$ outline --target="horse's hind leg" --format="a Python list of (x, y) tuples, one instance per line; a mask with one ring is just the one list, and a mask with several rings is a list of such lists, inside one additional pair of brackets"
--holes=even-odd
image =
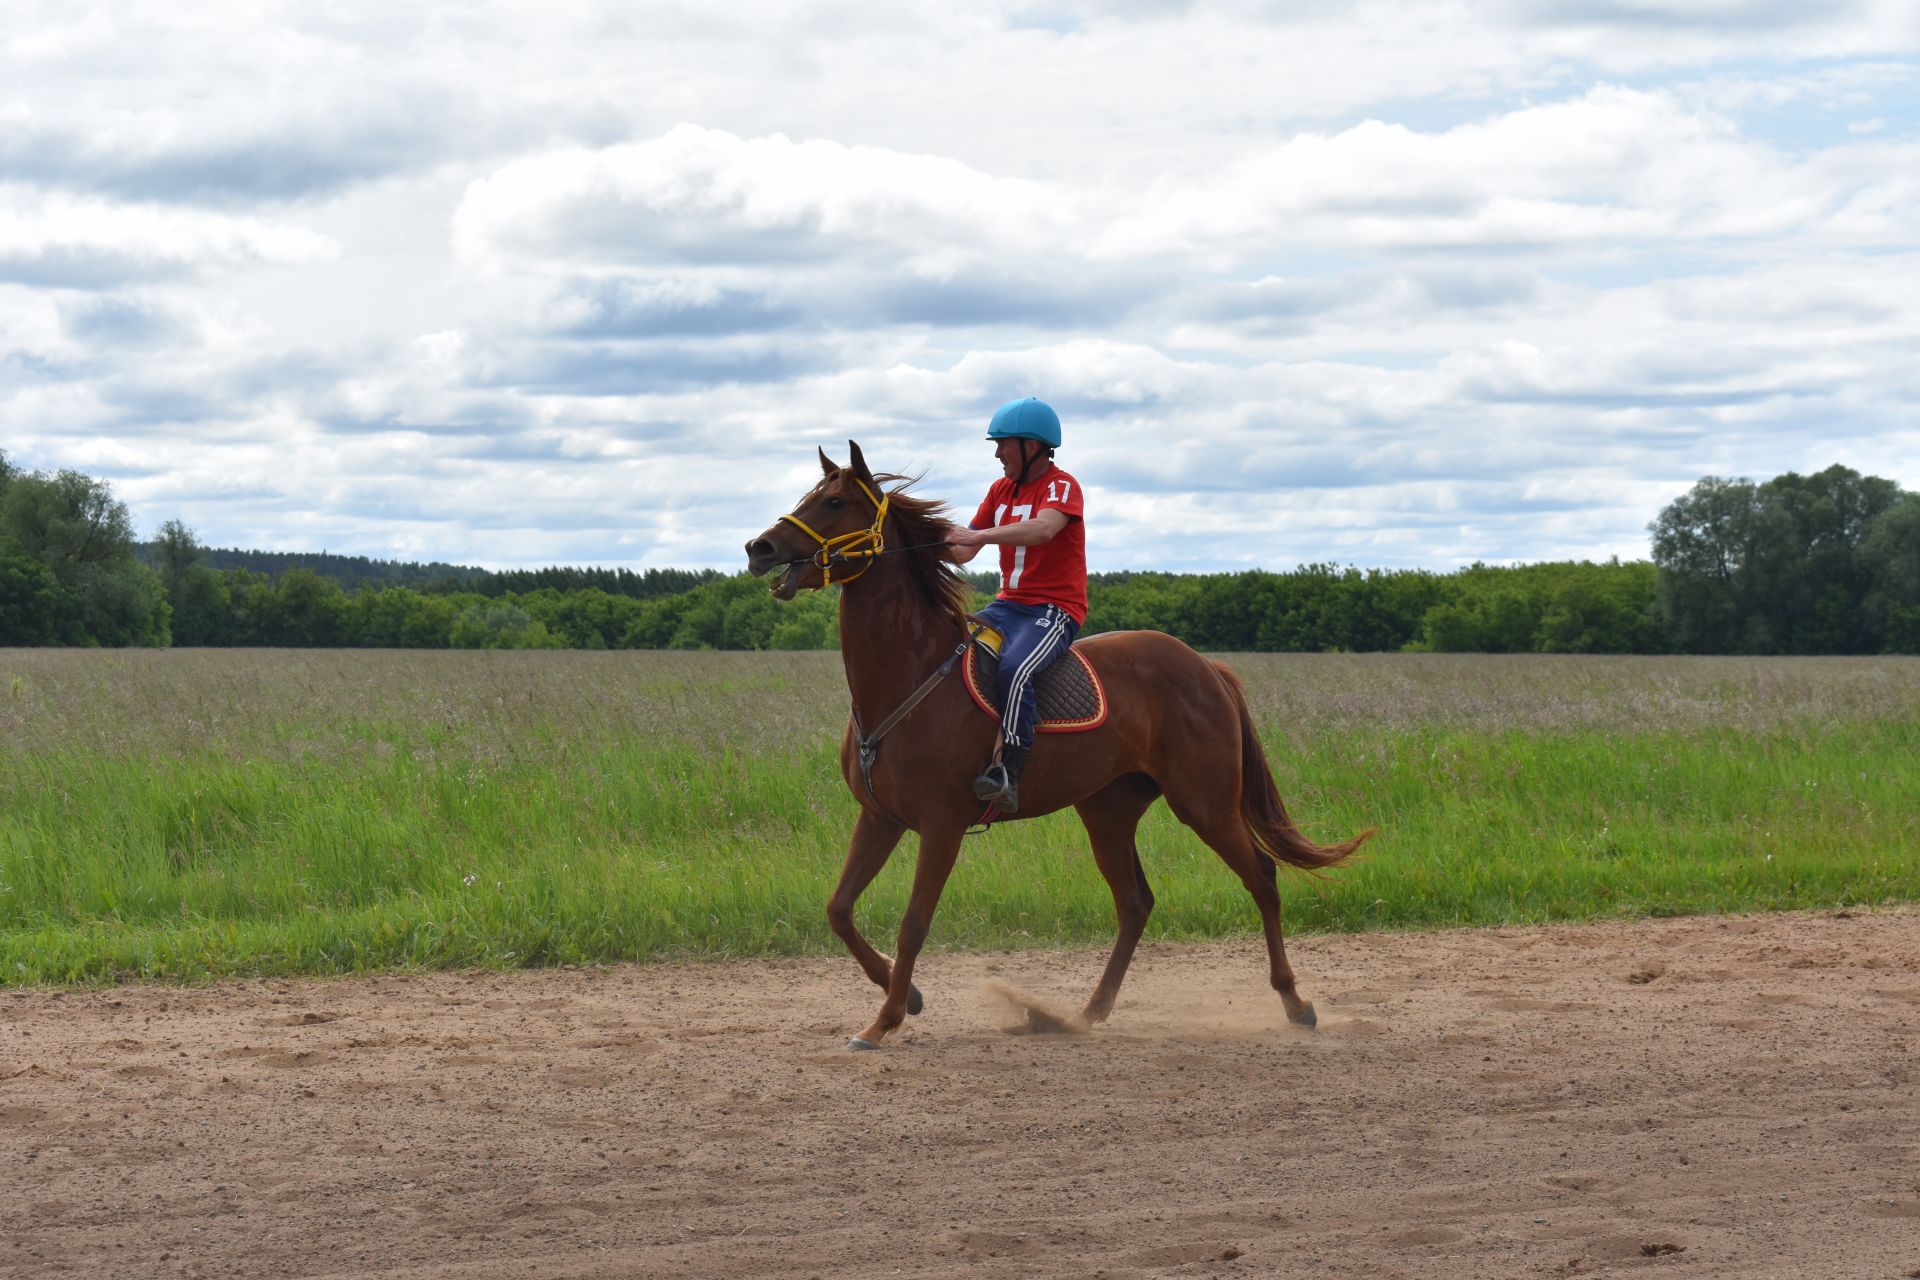
[[(852, 836), (842, 874), (827, 904), (827, 915), (832, 928), (845, 944), (872, 982), (887, 990), (892, 976), (892, 963), (872, 946), (859, 931), (853, 917), (857, 899), (886, 864), (905, 830), (889, 819), (862, 808)], [(924, 1005), (918, 987), (909, 987), (907, 1012), (918, 1015)]]
[(1309, 1028), (1317, 1026), (1317, 1017), (1312, 1003), (1301, 998), (1297, 992), (1295, 976), (1287, 960), (1280, 918), (1280, 901), (1277, 886), (1277, 864), (1255, 848), (1254, 859), (1261, 886), (1257, 889), (1249, 886), (1260, 911), (1269, 954), (1271, 984), (1281, 997), (1291, 1023)]
[(1081, 1016), (1088, 1025), (1105, 1021), (1110, 1014), (1133, 955), (1155, 902), (1140, 862), (1135, 837), (1140, 817), (1159, 795), (1159, 787), (1143, 774), (1125, 776), (1076, 806), (1089, 835), (1095, 860), (1113, 895), (1118, 925), (1114, 946), (1100, 980)]
[(1271, 984), (1281, 998), (1290, 1022), (1311, 1029), (1318, 1021), (1313, 1006), (1298, 994), (1295, 976), (1288, 962), (1282, 931), (1275, 862), (1259, 850), (1238, 814), (1230, 818), (1216, 818), (1201, 825), (1183, 813), (1179, 814), (1241, 879), (1259, 910), (1269, 958)]

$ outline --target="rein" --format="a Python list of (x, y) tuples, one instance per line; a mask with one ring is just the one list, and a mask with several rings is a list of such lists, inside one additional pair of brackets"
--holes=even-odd
[[(896, 547), (846, 552), (831, 550), (826, 552), (823, 560), (821, 551), (775, 563), (779, 565), (790, 565), (798, 563), (813, 563), (821, 565), (823, 569), (833, 562), (856, 557), (870, 561), (876, 557), (948, 545), (944, 540)], [(814, 532), (796, 519), (784, 515), (781, 519), (792, 519), (792, 523), (809, 533)], [(846, 536), (846, 538), (866, 538), (872, 534), (871, 529)], [(848, 578), (841, 581), (850, 581), (854, 579)]]
[[(845, 553), (836, 550), (827, 552), (823, 563), (821, 551), (807, 555), (773, 563), (781, 566), (799, 563), (815, 563), (825, 568), (831, 563), (856, 557), (870, 561), (875, 557), (896, 554), (933, 547), (949, 545), (943, 540), (939, 541), (873, 550), (864, 550)], [(871, 531), (862, 531), (849, 537), (865, 538)], [(853, 580), (861, 575), (856, 574), (842, 582)], [(796, 519), (795, 525), (804, 528)]]

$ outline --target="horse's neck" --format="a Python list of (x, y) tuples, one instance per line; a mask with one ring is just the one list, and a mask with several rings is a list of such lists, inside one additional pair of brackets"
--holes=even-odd
[(843, 588), (840, 605), (840, 645), (853, 706), (862, 726), (869, 730), (891, 713), (935, 670), (962, 634), (946, 612), (928, 604), (903, 563), (881, 559), (871, 570)]

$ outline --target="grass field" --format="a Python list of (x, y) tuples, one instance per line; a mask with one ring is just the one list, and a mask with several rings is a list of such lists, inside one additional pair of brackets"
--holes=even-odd
[[(643, 958), (838, 951), (822, 915), (856, 810), (836, 771), (846, 689), (835, 654), (0, 650), (0, 983), (24, 984), (354, 971), (400, 966), (524, 965)], [(1280, 784), (1299, 823), (1322, 841), (1378, 826), (1364, 859), (1320, 878), (1282, 874), (1291, 930), (1348, 930), (1880, 903), (1920, 896), (1920, 659), (1665, 659), (1403, 655), (1256, 655), (1237, 658)], [(970, 839), (934, 926), (932, 946), (1004, 947), (1109, 940), (1112, 906), (1070, 812)], [(1252, 903), (1217, 859), (1157, 805), (1142, 828), (1142, 854), (1159, 902), (1148, 936), (1191, 938), (1255, 931)], [(863, 926), (888, 945), (910, 879), (912, 836), (862, 903)]]

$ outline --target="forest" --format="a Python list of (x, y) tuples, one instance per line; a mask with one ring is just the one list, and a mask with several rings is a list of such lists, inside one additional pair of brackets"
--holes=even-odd
[[(1764, 481), (1705, 477), (1651, 521), (1649, 560), (1472, 566), (1450, 572), (1321, 565), (1215, 574), (1109, 573), (1092, 575), (1085, 633), (1146, 628), (1166, 631), (1206, 651), (1778, 654), (1920, 653), (1920, 494), (1837, 464), (1809, 476), (1790, 472)], [(203, 547), (183, 523), (170, 519), (151, 542), (136, 540), (131, 515), (106, 482), (73, 470), (24, 472), (0, 454), (0, 645), (284, 647), (671, 649), (833, 649), (838, 643), (833, 593), (811, 593), (783, 606), (758, 579), (708, 570), (573, 568), (507, 571), (308, 553), (251, 552)], [(993, 592), (992, 574), (973, 574), (981, 603)]]

